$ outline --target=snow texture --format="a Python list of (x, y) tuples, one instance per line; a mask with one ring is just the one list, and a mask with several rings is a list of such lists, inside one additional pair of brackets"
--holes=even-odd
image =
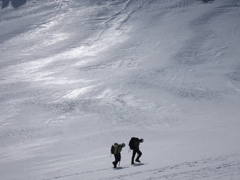
[[(151, 180), (155, 179), (188, 180), (192, 179), (207, 180), (240, 180), (240, 110), (240, 48), (240, 0), (86, 0), (0, 0), (0, 20), (0, 176), (2, 180), (93, 180), (136, 179)], [(145, 139), (140, 148), (143, 153), (141, 165), (135, 166), (130, 165), (131, 154), (127, 147), (123, 148), (121, 166), (117, 169), (112, 169), (113, 158), (110, 154), (110, 147), (114, 142), (127, 143), (132, 135)]]

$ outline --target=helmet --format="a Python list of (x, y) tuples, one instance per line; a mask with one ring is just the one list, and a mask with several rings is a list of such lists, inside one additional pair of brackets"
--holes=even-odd
[(144, 139), (140, 139), (140, 142), (144, 142)]
[(122, 143), (122, 147), (125, 147), (125, 143)]

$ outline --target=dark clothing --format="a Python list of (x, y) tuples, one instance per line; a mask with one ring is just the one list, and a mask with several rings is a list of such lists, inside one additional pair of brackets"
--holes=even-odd
[(115, 143), (112, 147), (111, 149), (111, 153), (114, 155), (115, 159), (116, 160), (112, 162), (112, 163), (115, 169), (117, 166), (117, 165), (121, 160), (121, 152), (123, 147), (125, 147), (125, 146), (124, 142), (123, 144), (119, 144)]
[(119, 152), (118, 154), (114, 154), (115, 160), (116, 161), (113, 161), (114, 168), (116, 168), (118, 163), (121, 161), (121, 154)]
[(129, 143), (130, 148), (133, 152), (132, 153), (131, 163), (134, 164), (134, 162), (136, 154), (137, 154), (137, 156), (136, 161), (139, 162), (141, 161), (139, 159), (142, 155), (142, 153), (139, 149), (140, 143), (144, 142), (143, 141), (143, 139), (135, 138), (137, 137), (132, 137)]
[(135, 149), (139, 149), (140, 141), (139, 139), (136, 139), (133, 144), (134, 146), (133, 147), (133, 151)]
[(139, 149), (135, 149), (137, 150), (133, 150), (132, 155), (132, 156), (131, 164), (134, 164), (135, 155), (137, 154), (137, 156), (136, 161), (139, 162), (139, 158), (141, 157), (142, 153)]
[(143, 139), (140, 139), (136, 137), (133, 137), (130, 139), (129, 146), (131, 150), (138, 149), (139, 149), (140, 142), (141, 144), (143, 141)]

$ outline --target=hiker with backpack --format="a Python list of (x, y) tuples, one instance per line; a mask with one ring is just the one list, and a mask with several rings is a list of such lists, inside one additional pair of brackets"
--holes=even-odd
[(114, 143), (111, 147), (111, 154), (113, 154), (115, 158), (115, 161), (112, 162), (113, 165), (115, 169), (116, 168), (118, 163), (120, 163), (121, 159), (121, 152), (123, 147), (124, 149), (125, 145), (123, 142), (122, 144)]
[(141, 157), (142, 153), (139, 148), (140, 144), (141, 143), (145, 140), (141, 139), (140, 139), (136, 137), (132, 137), (129, 142), (129, 146), (132, 151), (132, 155), (131, 164), (134, 165), (135, 154), (136, 155), (137, 153), (137, 157), (135, 161), (140, 163), (141, 161), (138, 159)]

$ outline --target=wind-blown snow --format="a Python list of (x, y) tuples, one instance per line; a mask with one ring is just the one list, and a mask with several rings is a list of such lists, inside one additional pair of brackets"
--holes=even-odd
[[(0, 10), (0, 178), (6, 180), (19, 180), (90, 179), (172, 179), (182, 180), (191, 179), (232, 179), (240, 179), (240, 118), (240, 53), (239, 49), (240, 41), (240, 0), (203, 1), (199, 0), (113, 0), (30, 0), (17, 3), (13, 1)], [(131, 153), (124, 147), (122, 154), (121, 169), (113, 170), (111, 163), (113, 159), (110, 155), (110, 146), (115, 142), (128, 142), (131, 136), (143, 137), (145, 141), (141, 146), (144, 166), (130, 166)]]

